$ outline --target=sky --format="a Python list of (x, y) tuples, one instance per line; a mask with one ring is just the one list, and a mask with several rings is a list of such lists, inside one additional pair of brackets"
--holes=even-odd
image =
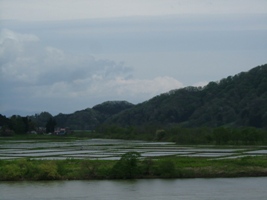
[(176, 89), (189, 86), (204, 86), (211, 81), (218, 81), (225, 78), (267, 63), (267, 0), (261, 0), (45, 0), (0, 0), (0, 114), (10, 116), (15, 114), (24, 116), (47, 111), (54, 115), (61, 113), (72, 113), (78, 110), (89, 108), (106, 101), (123, 100), (136, 104), (141, 103), (157, 95)]

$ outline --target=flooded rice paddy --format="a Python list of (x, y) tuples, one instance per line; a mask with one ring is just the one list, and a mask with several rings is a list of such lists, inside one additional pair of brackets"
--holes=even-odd
[(61, 160), (62, 159), (88, 159), (111, 160), (118, 160), (125, 152), (135, 151), (140, 153), (142, 157), (178, 156), (199, 157), (204, 157), (213, 159), (236, 158), (247, 156), (267, 155), (267, 147), (237, 147), (219, 148), (215, 146), (180, 146), (170, 142), (151, 142), (122, 140), (102, 139), (89, 139), (85, 140), (79, 140), (68, 142), (64, 141), (54, 142), (50, 140), (8, 140), (2, 140), (0, 143), (0, 159), (15, 159), (20, 158), (43, 159)]

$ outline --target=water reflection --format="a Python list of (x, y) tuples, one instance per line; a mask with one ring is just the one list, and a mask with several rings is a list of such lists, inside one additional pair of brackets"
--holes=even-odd
[(24, 200), (41, 200), (45, 199), (49, 200), (60, 199), (87, 199), (116, 200), (120, 199), (135, 200), (135, 199), (142, 200), (175, 200), (179, 199), (188, 200), (205, 200), (209, 199), (224, 200), (249, 200), (253, 199), (261, 200), (265, 200), (267, 196), (266, 183), (267, 185), (267, 178), (261, 177), (263, 178), (238, 178), (198, 179), (181, 179), (161, 180), (157, 179), (153, 180), (108, 181), (58, 181), (36, 182), (1, 182), (0, 185), (1, 200), (13, 200), (17, 199)]

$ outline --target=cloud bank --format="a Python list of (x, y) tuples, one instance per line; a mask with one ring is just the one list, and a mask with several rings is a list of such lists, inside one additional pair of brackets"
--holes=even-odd
[(45, 1), (37, 0), (1, 0), (0, 7), (1, 28), (0, 33), (0, 113), (8, 115), (13, 114), (22, 114), (19, 110), (32, 112), (48, 111), (54, 114), (61, 112), (67, 113), (93, 106), (107, 100), (126, 100), (136, 104), (161, 93), (184, 86), (195, 85), (204, 85), (210, 81), (216, 81), (233, 74), (248, 70), (255, 66), (266, 63), (267, 36), (266, 15), (267, 1), (233, 0), (218, 1), (202, 0), (150, 0), (143, 1), (119, 0), (114, 1), (102, 0), (94, 1), (80, 0), (49, 0)]
[(11, 110), (26, 110), (36, 112), (45, 110), (56, 114), (62, 111), (66, 113), (92, 106), (107, 100), (128, 100), (136, 104), (163, 92), (182, 87), (184, 85), (174, 78), (167, 76), (160, 76), (150, 79), (138, 79), (133, 76), (133, 69), (122, 62), (117, 62), (106, 59), (97, 59), (93, 56), (88, 54), (81, 54), (67, 53), (63, 50), (50, 46), (44, 46), (40, 38), (32, 34), (23, 34), (12, 31), (8, 29), (2, 29), (0, 39), (0, 65), (1, 77), (0, 81), (1, 87), (1, 102), (0, 109), (2, 113), (7, 113)]

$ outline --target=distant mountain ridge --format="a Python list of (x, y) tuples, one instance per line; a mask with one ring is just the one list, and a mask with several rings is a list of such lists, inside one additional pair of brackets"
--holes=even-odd
[(247, 72), (242, 72), (234, 76), (230, 76), (217, 82), (210, 82), (206, 87), (188, 87), (168, 92), (157, 96), (143, 103), (139, 104), (134, 107), (108, 119), (107, 123), (125, 126), (147, 124), (160, 124), (162, 125), (177, 124), (188, 127), (208, 126), (212, 127), (225, 126), (250, 126), (259, 128), (263, 127), (267, 127), (267, 64), (253, 68)]
[(59, 114), (53, 117), (50, 113), (44, 112), (30, 117), (30, 119), (39, 126), (45, 126), (45, 122), (52, 117), (55, 119), (58, 127), (68, 127), (75, 130), (93, 130), (97, 127), (103, 125), (116, 125), (125, 127), (134, 126), (154, 125), (161, 126), (180, 125), (186, 127), (197, 127), (206, 126), (210, 127), (229, 126), (239, 127), (240, 126), (249, 126), (259, 128), (267, 128), (267, 64), (250, 69), (248, 72), (242, 72), (233, 76), (228, 77), (216, 82), (211, 82), (203, 87), (192, 87), (192, 86), (170, 91), (154, 97), (142, 103), (135, 105), (126, 101), (110, 101), (104, 102), (93, 107), (82, 110), (69, 114)]
[(54, 117), (59, 125), (68, 126), (77, 129), (93, 129), (97, 126), (103, 123), (107, 125), (115, 124), (121, 126), (136, 126), (148, 124), (151, 125), (155, 124), (164, 126), (174, 124), (180, 124), (181, 126), (190, 127), (207, 126), (211, 127), (226, 126), (250, 126), (259, 128), (263, 127), (267, 127), (267, 64), (253, 68), (247, 72), (242, 72), (233, 76), (229, 76), (217, 82), (211, 82), (204, 87), (187, 87), (167, 92), (142, 103), (135, 105), (125, 101), (119, 101), (115, 102), (109, 101), (95, 106), (91, 109), (87, 109), (65, 116), (61, 114)]
[(112, 116), (119, 113), (124, 110), (132, 108), (134, 105), (126, 101), (107, 101), (92, 107), (94, 108), (88, 108), (83, 110), (77, 111), (71, 114), (59, 114), (53, 117), (56, 120), (57, 126), (64, 127), (70, 127), (71, 129), (82, 130), (91, 130), (95, 129), (95, 127), (99, 125), (105, 121)]

